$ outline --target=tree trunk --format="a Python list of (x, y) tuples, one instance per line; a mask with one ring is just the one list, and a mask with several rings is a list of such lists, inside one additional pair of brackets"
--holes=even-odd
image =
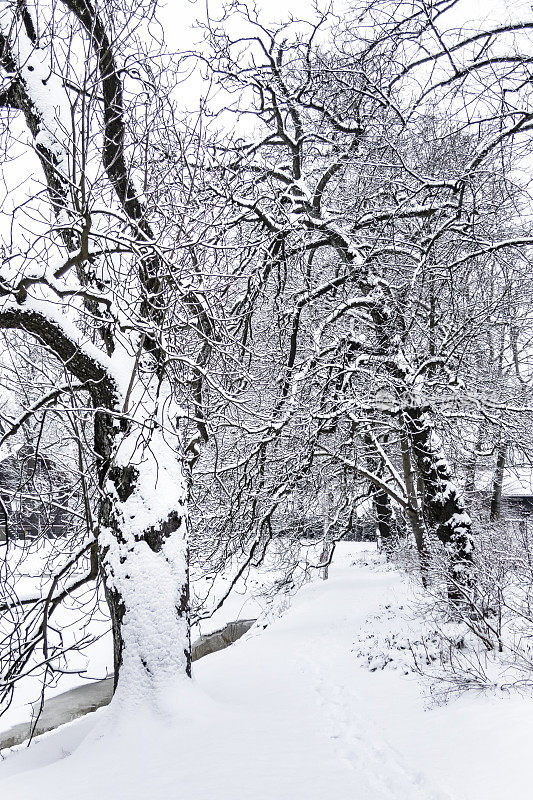
[(422, 510), (420, 504), (420, 500), (415, 473), (413, 469), (411, 447), (406, 431), (400, 429), (400, 440), (403, 470), (408, 502), (406, 512), (414, 537), (419, 557), (423, 585), (426, 586), (427, 582), (428, 555), (427, 544), (427, 533)]
[(390, 498), (388, 494), (382, 490), (376, 490), (373, 495), (373, 500), (377, 523), (377, 527), (381, 549), (389, 560), (394, 547), (394, 520)]
[[(394, 517), (390, 498), (386, 491), (373, 485), (372, 490), (372, 499), (379, 542), (382, 552), (389, 558), (394, 547)], [(365, 443), (369, 449), (367, 458), (368, 468), (371, 473), (375, 472), (381, 478), (384, 472), (384, 464), (383, 459), (378, 453), (374, 451), (372, 438), (368, 433), (364, 437)]]
[(490, 514), (490, 520), (495, 521), (500, 518), (502, 509), (502, 500), (504, 473), (506, 463), (507, 445), (505, 441), (500, 441), (497, 452), (497, 460), (493, 483), (492, 492)]
[(412, 406), (405, 409), (404, 414), (405, 425), (410, 438), (419, 476), (423, 482), (423, 512), (429, 529), (433, 530), (446, 549), (450, 560), (449, 581), (448, 591), (450, 600), (457, 603), (463, 601), (470, 593), (473, 586), (473, 575), (474, 571), (473, 558), (474, 547), (471, 529), (471, 520), (465, 509), (464, 502), (453, 480), (449, 464), (443, 451), (441, 442), (433, 430), (429, 409), (422, 406)]
[(188, 484), (183, 466), (176, 452), (167, 442), (160, 427), (154, 427), (142, 442), (143, 429), (123, 417), (117, 428), (117, 417), (97, 411), (95, 423), (95, 445), (99, 458), (101, 496), (99, 512), (99, 547), (101, 568), (112, 621), (114, 652), (115, 687), (118, 697), (138, 700), (144, 696), (164, 701), (165, 692), (180, 677), (191, 675), (191, 656), (189, 614), (188, 518), (187, 507)]

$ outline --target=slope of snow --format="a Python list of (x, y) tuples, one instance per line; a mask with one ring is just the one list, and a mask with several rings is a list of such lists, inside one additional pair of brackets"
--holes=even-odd
[(396, 671), (369, 672), (353, 650), (360, 630), (382, 607), (401, 604), (410, 590), (406, 579), (397, 572), (362, 561), (354, 565), (346, 548), (330, 569), (330, 580), (311, 583), (300, 590), (284, 615), (264, 630), (257, 626), (233, 646), (197, 663), (194, 683), (185, 682), (168, 691), (168, 708), (156, 717), (151, 710), (140, 706), (118, 717), (112, 705), (42, 737), (28, 749), (12, 750), (0, 765), (0, 796), (16, 800), (95, 800), (328, 800), (502, 800), (529, 797), (529, 754), (533, 741), (533, 699), (514, 696), (511, 700), (471, 694), (448, 705), (427, 710), (419, 678)]

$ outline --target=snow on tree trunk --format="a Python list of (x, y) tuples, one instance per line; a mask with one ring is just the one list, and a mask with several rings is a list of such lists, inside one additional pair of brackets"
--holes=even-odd
[(444, 545), (450, 559), (448, 592), (451, 600), (455, 602), (463, 602), (473, 588), (474, 570), (473, 560), (474, 544), (471, 529), (471, 520), (465, 509), (462, 497), (452, 478), (450, 466), (443, 450), (441, 441), (434, 431), (429, 410), (422, 406), (410, 406), (405, 409), (404, 417), (410, 437), (419, 475), (423, 483), (424, 513), (429, 529), (433, 530)]
[(119, 418), (106, 414), (99, 414), (95, 428), (96, 451), (101, 454), (101, 484), (103, 495), (100, 507), (99, 549), (107, 596), (112, 618), (114, 641), (115, 686), (118, 701), (128, 701), (151, 697), (157, 703), (177, 678), (191, 675), (189, 617), (188, 516), (188, 482), (176, 435), (166, 429), (161, 413), (139, 402), (133, 413)]

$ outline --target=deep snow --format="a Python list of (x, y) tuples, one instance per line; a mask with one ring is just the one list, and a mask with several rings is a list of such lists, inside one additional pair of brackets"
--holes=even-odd
[(43, 736), (28, 749), (12, 750), (0, 765), (0, 797), (12, 800), (168, 800), (327, 800), (446, 800), (518, 800), (531, 796), (529, 756), (533, 742), (533, 700), (529, 697), (470, 694), (429, 710), (420, 677), (391, 670), (369, 672), (355, 653), (359, 633), (382, 608), (403, 605), (411, 590), (407, 578), (395, 571), (362, 562), (352, 566), (353, 544), (340, 550), (327, 581), (318, 580), (300, 590), (283, 616), (264, 629), (256, 627), (234, 646), (197, 662), (194, 682), (168, 688), (168, 708), (157, 717), (145, 707), (134, 707), (118, 718), (113, 705)]

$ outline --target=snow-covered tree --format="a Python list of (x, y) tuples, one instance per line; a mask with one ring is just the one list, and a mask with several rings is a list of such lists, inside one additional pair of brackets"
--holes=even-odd
[[(97, 560), (111, 614), (114, 639), (115, 680), (119, 699), (150, 697), (156, 703), (168, 682), (190, 674), (188, 575), (188, 484), (184, 416), (171, 375), (173, 359), (181, 356), (185, 339), (193, 362), (195, 345), (190, 343), (200, 323), (189, 324), (191, 302), (196, 304), (196, 321), (204, 302), (190, 281), (182, 283), (183, 265), (174, 235), (180, 220), (170, 230), (150, 161), (151, 148), (161, 145), (166, 125), (172, 125), (171, 107), (165, 105), (171, 83), (171, 70), (161, 71), (158, 46), (150, 35), (151, 3), (124, 4), (71, 0), (31, 3), (2, 0), (0, 10), (1, 103), (3, 107), (3, 143), (7, 156), (23, 153), (30, 168), (31, 196), (16, 187), (3, 202), (13, 210), (13, 224), (2, 230), (0, 328), (34, 340), (52, 357), (65, 385), (46, 392), (35, 401), (35, 410), (68, 408), (72, 392), (89, 411), (96, 478), (96, 541), (85, 541), (74, 559), (97, 547)], [(31, 630), (3, 679), (4, 688), (24, 673), (33, 652), (44, 644), (51, 614), (71, 589), (67, 570), (59, 575), (43, 598), (9, 598), (2, 608), (32, 605), (42, 609), (42, 621)], [(14, 166), (7, 164), (3, 169), (12, 179)], [(95, 578), (94, 563), (85, 577)]]
[[(494, 155), (527, 123), (502, 114), (487, 114), (488, 99), (466, 113), (459, 77), (448, 114), (438, 116), (426, 98), (439, 93), (441, 73), (425, 75), (416, 55), (430, 41), (442, 49), (431, 14), (447, 4), (408, 4), (391, 19), (384, 4), (360, 4), (354, 8), (367, 25), (349, 24), (332, 46), (315, 44), (329, 24), (326, 16), (313, 23), (295, 22), (277, 29), (265, 27), (252, 10), (238, 12), (251, 35), (231, 37), (232, 18), (207, 32), (212, 49), (208, 65), (214, 80), (229, 99), (222, 116), (232, 113), (236, 120), (234, 138), (213, 144), (209, 168), (213, 202), (233, 210), (227, 225), (233, 237), (236, 222), (255, 231), (257, 272), (253, 278), (262, 298), (275, 297), (271, 313), (278, 313), (281, 371), (271, 373), (275, 385), (281, 388), (267, 436), (280, 442), (306, 420), (306, 450), (333, 458), (384, 491), (407, 513), (423, 560), (428, 534), (437, 534), (450, 560), (449, 595), (456, 600), (469, 593), (474, 578), (472, 523), (452, 464), (439, 409), (445, 397), (469, 403), (468, 392), (458, 391), (466, 351), (476, 337), (472, 308), (466, 312), (469, 285), (482, 259), (495, 252), (509, 253), (531, 242), (529, 229), (509, 232), (500, 221), (517, 200)], [(362, 444), (379, 471), (370, 472), (364, 458), (347, 452), (351, 446), (360, 455)], [(492, 99), (502, 93), (499, 76), (491, 85)], [(461, 40), (461, 54), (473, 58), (466, 42)], [(487, 305), (475, 310), (488, 319)]]

